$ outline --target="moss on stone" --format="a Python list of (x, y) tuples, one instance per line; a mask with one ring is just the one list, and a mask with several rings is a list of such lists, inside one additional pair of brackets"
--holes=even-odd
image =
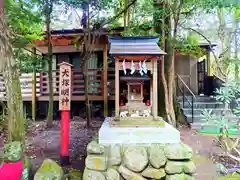
[(163, 121), (147, 120), (121, 120), (119, 123), (119, 127), (137, 127), (135, 126), (140, 127), (163, 127), (165, 126), (165, 122)]
[(240, 178), (240, 174), (238, 173), (232, 173), (234, 174), (229, 174), (225, 176), (219, 177), (215, 180), (239, 180)]
[(68, 175), (68, 179), (71, 180), (82, 180), (82, 174), (79, 170), (71, 169), (70, 168)]
[(62, 168), (54, 161), (50, 159), (46, 159), (46, 161), (45, 159), (41, 166), (37, 171), (37, 172), (34, 177), (34, 180), (46, 180), (44, 179), (53, 180), (61, 180), (63, 177), (64, 173)]

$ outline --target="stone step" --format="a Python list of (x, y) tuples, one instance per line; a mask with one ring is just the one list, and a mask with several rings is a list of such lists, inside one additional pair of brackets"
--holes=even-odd
[(201, 130), (202, 128), (207, 129), (205, 128), (210, 129), (216, 129), (220, 127), (217, 126), (212, 124), (210, 125), (206, 124), (202, 125), (204, 124), (197, 122), (193, 122), (195, 123), (191, 123), (191, 129), (194, 130)]
[[(195, 124), (197, 122), (202, 124), (203, 123), (205, 122), (203, 121), (201, 116), (199, 115), (194, 115), (194, 119), (193, 120)], [(225, 118), (230, 120), (231, 121), (238, 121), (240, 118), (240, 117), (238, 117), (233, 115), (231, 116), (226, 116)], [(184, 114), (184, 115), (186, 118), (187, 122), (191, 123), (192, 121), (192, 115), (190, 114)]]
[[(193, 110), (194, 116), (197, 115), (197, 116), (203, 114), (201, 113), (205, 110), (209, 111), (212, 110), (212, 114), (219, 115), (223, 115), (224, 112), (225, 114), (226, 115), (231, 115), (229, 116), (233, 115), (232, 111), (229, 109), (225, 111), (225, 109), (219, 108), (212, 109), (210, 108), (203, 109), (199, 108), (196, 109), (195, 107)], [(188, 115), (192, 115), (192, 108), (183, 108), (183, 112), (185, 115), (190, 114)]]
[[(205, 124), (199, 123), (193, 122), (195, 123), (191, 123), (191, 129), (194, 130), (198, 130), (199, 131), (204, 129), (206, 131), (211, 131), (219, 129), (219, 126), (212, 124)], [(240, 131), (238, 132), (236, 133), (240, 135)]]
[[(195, 102), (216, 102), (216, 99), (214, 97), (206, 96), (195, 96)], [(185, 96), (185, 101), (187, 98), (190, 102), (192, 100), (192, 96)], [(183, 97), (181, 96), (179, 96), (178, 99), (178, 101), (182, 101)]]
[[(202, 109), (209, 108), (224, 108), (225, 106), (225, 105), (219, 102), (195, 102), (193, 106), (194, 106), (194, 108), (198, 108)], [(179, 103), (181, 108), (191, 108), (192, 106), (191, 104), (190, 104), (186, 101), (185, 100), (184, 107), (183, 106), (183, 102), (181, 102)]]

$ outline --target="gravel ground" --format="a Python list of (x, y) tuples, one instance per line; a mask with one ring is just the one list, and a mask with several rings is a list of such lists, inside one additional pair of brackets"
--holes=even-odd
[[(48, 129), (45, 128), (45, 121), (35, 123), (28, 128), (27, 135), (27, 148), (26, 153), (31, 159), (33, 166), (33, 170), (36, 171), (39, 167), (44, 159), (49, 158), (57, 161), (59, 160), (60, 140), (60, 121), (54, 121), (54, 125), (52, 128)], [(215, 153), (221, 150), (213, 145), (213, 137), (209, 136), (205, 136), (197, 134), (191, 131), (187, 128), (181, 128), (181, 138), (183, 142), (189, 145), (193, 148), (194, 152), (194, 160), (197, 166), (197, 170), (196, 177), (197, 180), (216, 180), (216, 170), (215, 165), (212, 159), (214, 153)], [(102, 121), (101, 119), (92, 120), (92, 128), (87, 129), (86, 124), (83, 119), (76, 119), (73, 121), (71, 121), (70, 132), (70, 149), (71, 165), (64, 169), (72, 168), (82, 170), (84, 169), (84, 162), (86, 155), (86, 146), (89, 141), (96, 135), (98, 130), (101, 125)], [(0, 148), (3, 146), (3, 136), (0, 140)]]

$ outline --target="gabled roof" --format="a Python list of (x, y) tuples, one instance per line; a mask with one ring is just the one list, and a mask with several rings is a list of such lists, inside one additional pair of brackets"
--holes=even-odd
[(134, 56), (141, 55), (139, 56), (148, 55), (152, 55), (156, 56), (165, 55), (166, 53), (160, 49), (157, 43), (158, 43), (159, 38), (154, 36), (146, 36), (142, 37), (110, 37), (108, 38), (110, 43), (110, 50), (109, 54), (116, 56)]

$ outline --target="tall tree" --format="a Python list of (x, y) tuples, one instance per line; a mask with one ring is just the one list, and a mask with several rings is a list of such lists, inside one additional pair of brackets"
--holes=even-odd
[(0, 6), (0, 30), (1, 28), (0, 37), (0, 45), (1, 67), (1, 71), (3, 74), (6, 90), (8, 114), (8, 140), (11, 141), (17, 140), (23, 142), (25, 137), (24, 124), (23, 108), (21, 92), (20, 84), (19, 75), (17, 68), (17, 64), (15, 58), (14, 59), (13, 47), (10, 40), (11, 35), (10, 34), (8, 27), (7, 22), (5, 19), (4, 7), (5, 5), (10, 6), (10, 1), (6, 1), (4, 5), (2, 0)]
[[(235, 30), (234, 45), (235, 46), (234, 51), (235, 51), (234, 54), (235, 52), (234, 57), (235, 61), (238, 61), (239, 57), (239, 52), (238, 54), (239, 46), (239, 41), (238, 34), (239, 30), (240, 16), (240, 7), (235, 7), (233, 15), (235, 27)], [(235, 80), (238, 81), (239, 79), (239, 63), (235, 62)]]
[(36, 10), (34, 12), (34, 6), (36, 5), (36, 1), (27, 0), (18, 2), (11, 0), (5, 0), (3, 9), (3, 1), (1, 1), (1, 9), (0, 26), (1, 30), (0, 35), (0, 53), (1, 59), (0, 68), (4, 78), (4, 82), (6, 90), (6, 95), (8, 115), (8, 141), (19, 141), (24, 142), (25, 136), (24, 126), (23, 105), (20, 84), (19, 75), (18, 60), (21, 58), (17, 52), (19, 52), (18, 50), (23, 47), (34, 39), (39, 35), (40, 20), (39, 15)]
[(54, 104), (53, 97), (53, 82), (52, 65), (52, 58), (53, 54), (51, 36), (51, 26), (50, 28), (51, 22), (51, 16), (53, 8), (53, 0), (45, 0), (45, 9), (44, 7), (45, 13), (46, 25), (46, 29), (48, 44), (48, 51), (47, 55), (48, 59), (48, 81), (49, 97), (48, 110), (47, 123), (47, 127), (52, 127), (53, 123), (53, 108)]
[(12, 141), (17, 140), (23, 142), (25, 137), (24, 124), (23, 110), (21, 92), (20, 85), (19, 76), (18, 72), (16, 68), (16, 62), (13, 55), (13, 50), (12, 46), (10, 42), (10, 36), (7, 24), (6, 23), (4, 13), (4, 8), (3, 6), (7, 4), (4, 4), (1, 0), (0, 29), (1, 29), (0, 36), (1, 68), (1, 72), (3, 72), (4, 81), (6, 89), (7, 96), (8, 120), (8, 137), (9, 141)]

